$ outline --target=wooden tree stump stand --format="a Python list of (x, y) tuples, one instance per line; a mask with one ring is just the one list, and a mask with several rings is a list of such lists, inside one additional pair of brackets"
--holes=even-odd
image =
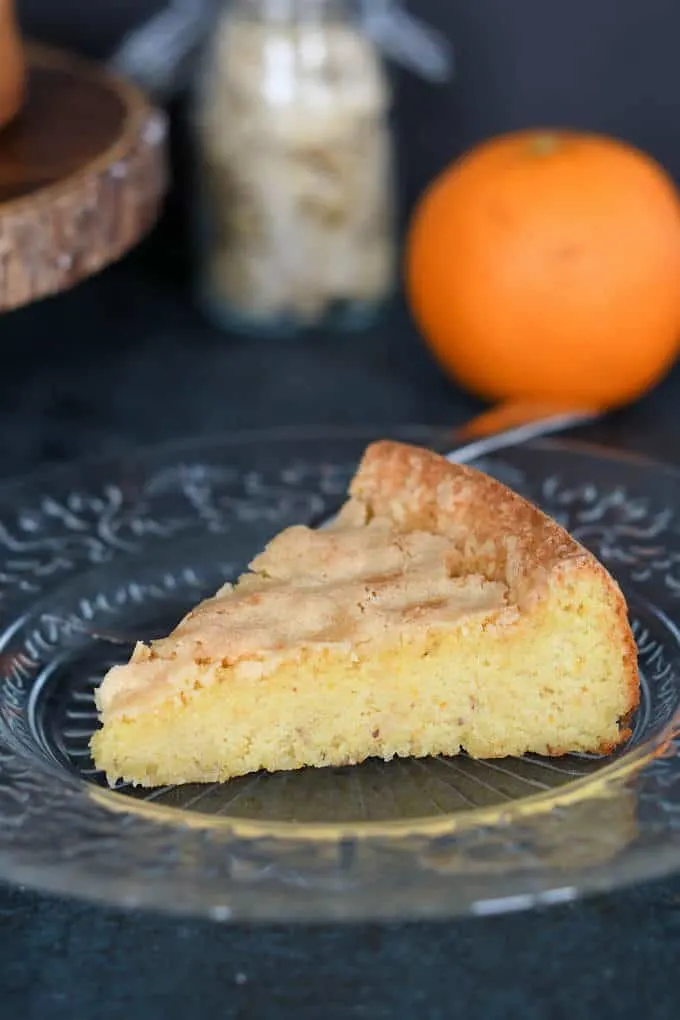
[(103, 268), (133, 246), (155, 223), (167, 184), (165, 115), (150, 105), (137, 89), (100, 68), (58, 51), (32, 45), (28, 50), (29, 76), (26, 102), (18, 118), (0, 132), (0, 311), (8, 310), (69, 287)]

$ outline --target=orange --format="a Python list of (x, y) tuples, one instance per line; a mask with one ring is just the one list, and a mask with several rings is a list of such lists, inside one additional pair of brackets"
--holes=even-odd
[(487, 399), (541, 397), (613, 407), (635, 399), (660, 379), (675, 360), (680, 336), (680, 196), (668, 175), (651, 158), (631, 146), (603, 136), (557, 131), (527, 131), (495, 138), (473, 149), (436, 178), (415, 208), (406, 244), (405, 285), (413, 317), (437, 360), (467, 389)]
[(26, 73), (24, 48), (15, 13), (15, 0), (0, 0), (0, 128), (10, 122), (19, 111), (24, 99)]

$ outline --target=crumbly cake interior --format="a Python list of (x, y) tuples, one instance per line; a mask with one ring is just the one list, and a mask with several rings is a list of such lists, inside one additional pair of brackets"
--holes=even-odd
[[(129, 664), (111, 669), (96, 696), (104, 728), (93, 736), (94, 759), (112, 782), (119, 778), (145, 785), (220, 780), (254, 771), (357, 763), (367, 758), (458, 753), (461, 748), (476, 757), (611, 749), (626, 735), (625, 718), (635, 705), (634, 652), (620, 593), (602, 567), (548, 518), (488, 478), (495, 505), (488, 507), (471, 498), (470, 484), (478, 497), (481, 475), (459, 468), (441, 473), (429, 500), (394, 481), (398, 499), (385, 486), (372, 484), (370, 459), (352, 486), (352, 495), (332, 529), (321, 531), (295, 526), (277, 536), (233, 587), (229, 585), (194, 609), (167, 638), (137, 647)], [(494, 516), (502, 521), (512, 515), (514, 528), (496, 526)]]

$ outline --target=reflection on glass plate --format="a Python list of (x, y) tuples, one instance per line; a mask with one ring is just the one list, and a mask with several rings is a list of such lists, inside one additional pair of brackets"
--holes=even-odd
[[(546, 442), (508, 451), (479, 465), (543, 506), (608, 565), (629, 599), (643, 676), (643, 695), (630, 745), (612, 758), (581, 756), (476, 761), (461, 757), (367, 763), (359, 767), (249, 776), (228, 783), (141, 790), (122, 784), (110, 791), (94, 768), (87, 745), (97, 721), (92, 692), (106, 669), (126, 653), (95, 634), (116, 631), (147, 638), (168, 630), (191, 605), (240, 571), (271, 535), (289, 523), (311, 519), (338, 501), (370, 435), (330, 430), (314, 433), (250, 434), (148, 451), (123, 461), (111, 460), (66, 468), (0, 489), (0, 877), (115, 902), (199, 913), (218, 918), (273, 919), (410, 918), (491, 912), (562, 900), (672, 870), (680, 847), (680, 758), (676, 735), (680, 698), (680, 640), (672, 619), (680, 589), (680, 474), (645, 461), (605, 455), (582, 446)], [(402, 429), (391, 434), (426, 444), (428, 429)]]

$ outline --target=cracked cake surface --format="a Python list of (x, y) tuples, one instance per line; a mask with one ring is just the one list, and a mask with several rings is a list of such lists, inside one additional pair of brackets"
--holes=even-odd
[(351, 484), (348, 499), (332, 526), (321, 531), (295, 525), (276, 535), (243, 576), (194, 608), (167, 637), (137, 646), (128, 664), (112, 667), (96, 694), (103, 728), (92, 738), (95, 761), (113, 781), (119, 777), (145, 784), (223, 779), (255, 770), (352, 763), (376, 756), (469, 753), (485, 757), (534, 751), (557, 754), (572, 750), (609, 750), (625, 739), (639, 693), (635, 648), (623, 596), (603, 566), (554, 521), (494, 479), (418, 448), (383, 440), (369, 447)]

